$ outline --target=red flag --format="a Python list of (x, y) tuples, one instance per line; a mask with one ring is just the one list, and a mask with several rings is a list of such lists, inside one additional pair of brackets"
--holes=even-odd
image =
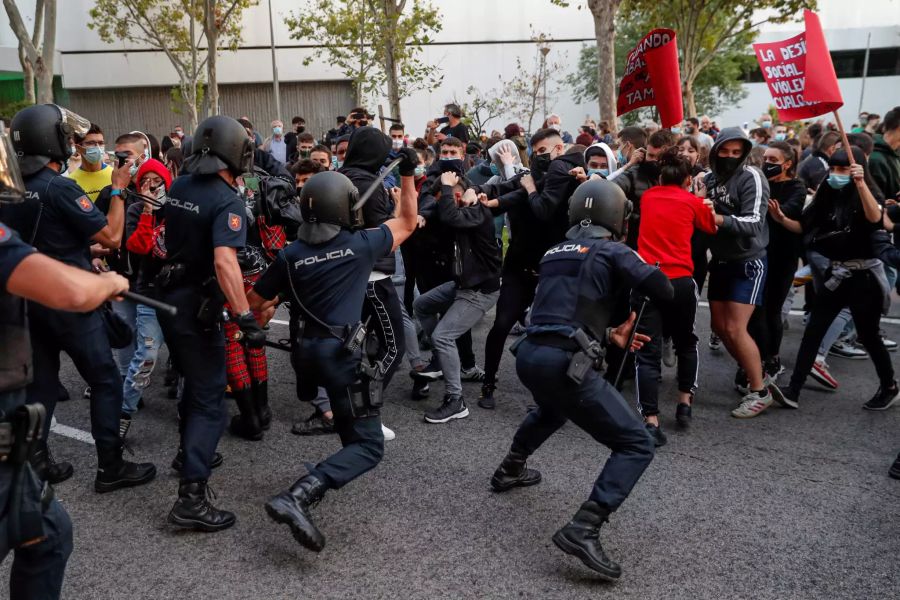
[(683, 121), (683, 107), (675, 31), (670, 29), (654, 29), (638, 43), (628, 56), (624, 75), (620, 83), (616, 114), (621, 115), (641, 107), (656, 105), (663, 127), (672, 127)]
[(832, 62), (818, 17), (814, 12), (806, 10), (804, 14), (805, 22), (805, 32), (791, 38), (777, 42), (752, 44), (781, 121), (787, 121), (810, 118), (834, 111), (843, 105), (843, 101)]

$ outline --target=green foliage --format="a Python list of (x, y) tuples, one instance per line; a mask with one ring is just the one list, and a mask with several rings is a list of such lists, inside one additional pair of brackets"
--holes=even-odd
[(562, 81), (557, 74), (563, 73), (565, 68), (565, 55), (559, 57), (561, 62), (551, 61), (549, 56), (553, 46), (545, 34), (532, 32), (532, 40), (535, 44), (535, 54), (531, 65), (524, 64), (520, 57), (516, 59), (516, 68), (511, 71), (516, 75), (503, 84), (502, 95), (506, 104), (506, 108), (529, 133), (533, 130), (531, 126), (535, 116), (540, 112), (548, 114), (552, 111), (554, 98), (558, 97), (558, 85)]
[[(366, 98), (385, 93), (388, 82), (388, 53), (392, 56), (397, 66), (400, 97), (405, 97), (416, 91), (437, 86), (442, 80), (438, 66), (426, 64), (422, 59), (423, 45), (432, 42), (431, 36), (442, 29), (440, 13), (426, 1), (414, 0), (405, 12), (407, 0), (309, 0), (309, 5), (285, 19), (292, 38), (318, 44), (311, 55), (304, 59), (304, 65), (309, 65), (315, 60), (325, 59), (353, 81), (358, 101), (363, 102)], [(392, 11), (385, 3), (393, 3), (396, 10)]]
[(469, 128), (469, 137), (473, 139), (478, 138), (483, 130), (485, 130), (488, 122), (506, 113), (509, 107), (507, 102), (502, 93), (494, 89), (484, 92), (474, 86), (469, 86), (466, 91), (467, 102), (457, 102), (465, 115), (461, 120)]
[(25, 100), (16, 101), (10, 102), (0, 105), (0, 119), (8, 123), (9, 123), (14, 115), (21, 110), (33, 104), (34, 103)]
[[(181, 86), (175, 86), (170, 91), (170, 111), (176, 114), (183, 114), (183, 108), (189, 101), (184, 97)], [(202, 104), (205, 96), (205, 86), (201, 83), (197, 83), (196, 102), (198, 106)]]

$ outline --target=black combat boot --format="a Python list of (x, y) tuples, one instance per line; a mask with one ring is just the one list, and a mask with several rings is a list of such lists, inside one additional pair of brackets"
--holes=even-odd
[(289, 525), (293, 535), (300, 544), (313, 551), (319, 552), (325, 547), (325, 538), (313, 522), (309, 513), (309, 508), (320, 501), (327, 488), (324, 482), (312, 475), (307, 475), (295, 483), (290, 490), (284, 491), (275, 496), (266, 503), (265, 508), (270, 518), (276, 522)]
[(230, 430), (232, 434), (245, 439), (253, 441), (258, 441), (263, 439), (263, 430), (260, 421), (259, 415), (254, 404), (253, 390), (249, 388), (243, 389), (233, 389), (232, 394), (239, 410), (240, 414), (233, 416), (230, 425)]
[(208, 497), (211, 493), (206, 480), (192, 482), (183, 480), (179, 484), (178, 497), (167, 518), (168, 522), (179, 527), (198, 531), (213, 532), (226, 529), (234, 525), (236, 521), (235, 515), (228, 511), (218, 509), (211, 504)]
[(267, 381), (252, 383), (253, 398), (253, 402), (263, 430), (270, 430), (272, 415), (268, 400), (268, 390)]
[(526, 468), (526, 455), (511, 450), (503, 460), (492, 477), (490, 482), (493, 489), (498, 492), (502, 492), (507, 491), (515, 487), (524, 487), (538, 484), (541, 480), (541, 473), (536, 470)]
[[(184, 453), (183, 448), (179, 446), (177, 453), (171, 464), (171, 468), (177, 472), (181, 472), (184, 465)], [(219, 452), (215, 452), (210, 463), (210, 469), (218, 468), (225, 461)]]
[(136, 463), (125, 461), (122, 457), (122, 446), (120, 446), (102, 450), (98, 448), (98, 468), (95, 480), (95, 491), (99, 493), (111, 492), (123, 488), (138, 486), (148, 483), (156, 477), (156, 467), (151, 463)]
[(602, 524), (608, 520), (609, 511), (593, 501), (586, 501), (581, 507), (570, 522), (555, 533), (552, 539), (555, 545), (563, 551), (580, 559), (586, 566), (600, 574), (605, 580), (617, 580), (621, 575), (621, 567), (607, 556), (603, 549), (599, 539), (599, 531)]
[(40, 479), (51, 484), (58, 484), (72, 477), (74, 470), (71, 464), (67, 462), (55, 462), (46, 441), (42, 441), (30, 458), (32, 468)]

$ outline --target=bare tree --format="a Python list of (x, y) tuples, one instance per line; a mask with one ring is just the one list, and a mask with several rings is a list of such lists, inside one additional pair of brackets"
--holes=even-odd
[[(16, 36), (19, 46), (19, 57), (23, 67), (24, 81), (26, 100), (35, 101), (33, 82), (37, 78), (37, 103), (53, 103), (53, 63), (56, 39), (56, 0), (36, 0), (35, 25), (33, 33), (29, 34), (16, 4), (15, 0), (3, 0), (11, 28)], [(42, 36), (43, 40), (39, 46), (38, 41)]]
[(598, 56), (597, 84), (600, 119), (608, 121), (615, 131), (617, 119), (617, 88), (615, 70), (615, 54), (616, 16), (621, 0), (588, 0), (588, 6), (593, 17)]
[(209, 115), (219, 115), (219, 92), (217, 78), (217, 54), (223, 39), (227, 42), (229, 50), (236, 50), (241, 38), (240, 33), (240, 15), (247, 8), (257, 4), (259, 0), (204, 0), (203, 23), (203, 29), (207, 42), (207, 74), (209, 109)]

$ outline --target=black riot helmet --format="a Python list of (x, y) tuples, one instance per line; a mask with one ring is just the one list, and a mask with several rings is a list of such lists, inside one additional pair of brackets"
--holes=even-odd
[(360, 212), (352, 210), (358, 199), (358, 190), (346, 176), (334, 171), (324, 171), (313, 175), (303, 186), (300, 195), (300, 206), (303, 222), (298, 231), (298, 238), (309, 244), (320, 244), (331, 240), (344, 228), (350, 229), (361, 226), (362, 220)]
[(27, 176), (35, 173), (52, 161), (63, 163), (72, 155), (72, 138), (86, 135), (90, 127), (90, 122), (82, 117), (55, 104), (32, 105), (16, 113), (11, 122), (11, 135), (14, 148), (23, 174)]
[(604, 179), (591, 179), (578, 186), (569, 201), (569, 223), (572, 227), (567, 233), (567, 238), (572, 239), (580, 237), (598, 238), (611, 237), (622, 239), (627, 234), (627, 223), (632, 211), (632, 204), (618, 185)]
[(25, 189), (17, 159), (8, 135), (2, 121), (0, 121), (0, 204), (10, 204), (24, 202)]
[(246, 130), (236, 119), (222, 115), (218, 115), (207, 118), (199, 124), (192, 138), (191, 155), (186, 165), (191, 173), (203, 175), (214, 174), (221, 170), (226, 169), (236, 176), (252, 171), (253, 147)]

